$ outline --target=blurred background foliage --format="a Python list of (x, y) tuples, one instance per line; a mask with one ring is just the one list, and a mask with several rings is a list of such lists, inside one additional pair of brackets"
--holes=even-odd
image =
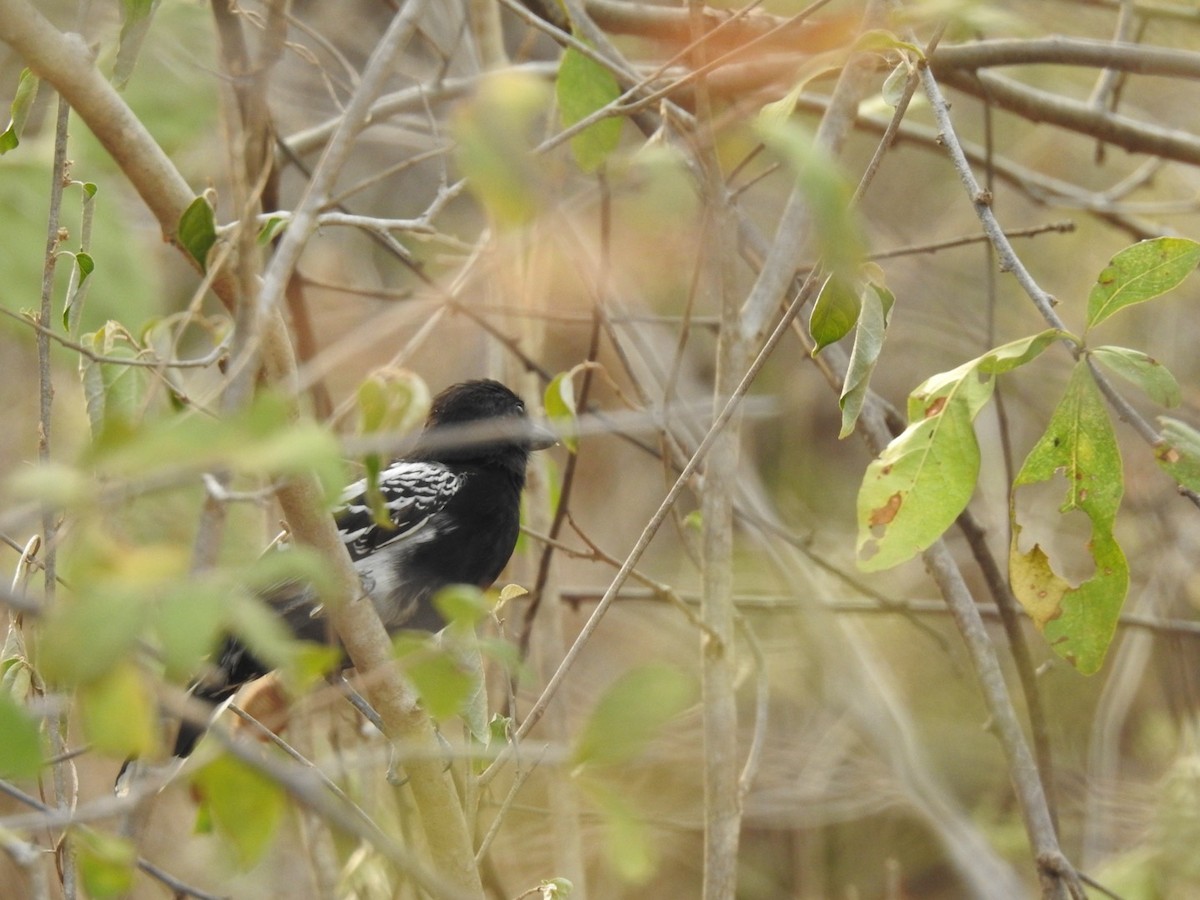
[[(538, 399), (544, 380), (587, 359), (597, 295), (608, 317), (590, 400), (607, 413), (654, 408), (673, 379), (672, 416), (690, 439), (711, 406), (718, 305), (702, 281), (710, 214), (692, 173), (695, 134), (652, 107), (625, 125), (601, 176), (583, 172), (566, 144), (533, 158), (521, 152), (560, 130), (552, 83), (561, 49), (505, 8), (500, 17), (513, 74), (490, 82), (463, 3), (432, 3), (388, 87), (405, 94), (363, 132), (335, 191), (355, 215), (429, 221), (396, 233), (411, 266), (364, 229), (323, 225), (304, 251), (293, 305), (305, 406), (335, 435), (353, 434), (355, 389), (378, 366), (401, 366), (436, 388), (467, 377), (498, 376)], [(760, 769), (745, 798), (739, 896), (955, 898), (1037, 890), (1026, 837), (966, 654), (919, 562), (867, 577), (854, 567), (855, 499), (870, 454), (856, 437), (840, 441), (838, 400), (801, 342), (788, 338), (755, 382), (737, 474), (742, 509), (788, 535), (791, 562), (744, 524), (735, 549), (735, 587), (752, 641), (739, 648), (742, 749), (752, 745), (757, 709), (767, 711)], [(1115, 530), (1133, 571), (1124, 624), (1101, 672), (1085, 679), (1029, 632), (1055, 756), (1054, 794), (1064, 851), (1088, 873), (1125, 898), (1185, 898), (1200, 894), (1196, 867), (1198, 514), (1156, 465), (1149, 447), (1117, 422), (1127, 490)], [(590, 719), (611, 686), (649, 662), (693, 678), (699, 669), (697, 629), (660, 595), (631, 585), (577, 663), (547, 720), (524, 745), (527, 758), (543, 753), (491, 843), (485, 878), (497, 896), (515, 896), (544, 878), (567, 876), (592, 897), (698, 896), (703, 822), (699, 714), (694, 697), (666, 676), (647, 691), (667, 708), (638, 752), (607, 764), (570, 755), (599, 729), (632, 727), (627, 720)], [(61, 466), (35, 486), (65, 493), (64, 575), (121, 598), (110, 609), (169, 608), (167, 583), (185, 579), (204, 495), (198, 472), (214, 465), (234, 472), (233, 489), (255, 491), (289, 467), (319, 466), (332, 486), (347, 469), (334, 445), (279, 421), (263, 434), (218, 428), (108, 471), (93, 442), (74, 350), (54, 347), (53, 459)], [(1154, 160), (952, 94), (954, 123), (964, 141), (991, 146), (998, 163), (991, 204), (1006, 228), (1067, 225), (1013, 240), (1070, 328), (1083, 331), (1088, 292), (1110, 257), (1135, 240), (1166, 233), (1200, 238), (1200, 169)], [(97, 184), (91, 254), (96, 263), (80, 331), (117, 321), (139, 339), (158, 322), (186, 356), (203, 356), (230, 326), (218, 305), (78, 119), (71, 120), (71, 177)], [(922, 379), (1045, 326), (1016, 284), (973, 242), (878, 260), (897, 304), (871, 387), (898, 408)], [(562, 533), (579, 555), (557, 553), (514, 702), (521, 715), (608, 584), (613, 569), (586, 545), (623, 559), (675, 474), (658, 459), (659, 435), (643, 421), (632, 440), (604, 431), (582, 438), (569, 508), (581, 534)], [(210, 6), (190, 0), (160, 4), (123, 96), (198, 194), (210, 192), (218, 225), (233, 222), (228, 102)], [(279, 150), (279, 209), (293, 208), (324, 143), (314, 131), (337, 115), (395, 4), (296, 3), (268, 99)], [(187, 882), (229, 896), (327, 896), (331, 888), (311, 861), (312, 819), (293, 810), (247, 860), (210, 835), (193, 833), (192, 800), (177, 781), (135, 832), (136, 851)], [(715, 155), (745, 217), (770, 237), (795, 174), (758, 144), (749, 117), (790, 90), (789, 75), (809, 56), (848, 45), (863, 4), (834, 1), (817, 12), (806, 40), (757, 50), (764, 62), (796, 57), (775, 74), (711, 79)], [(924, 39), (947, 20), (945, 42), (1058, 35), (1109, 40), (1125, 15), (1139, 43), (1200, 53), (1200, 9), (1194, 3), (960, 2), (899, 3)], [(859, 207), (869, 254), (978, 237), (978, 218), (934, 136), (920, 92), (900, 135)], [(0, 305), (16, 314), (38, 307), (55, 115), (53, 92), (43, 86), (19, 148), (0, 157)], [(1003, 419), (993, 405), (976, 422), (984, 462), (972, 507), (998, 557), (1006, 552), (1011, 474), (1040, 435), (1070, 373), (1070, 358), (1057, 347), (1002, 381)], [(387, 830), (412, 838), (411, 814), (385, 790), (386, 752), (330, 689), (305, 698), (292, 738)], [(1183, 387), (1177, 418), (1200, 425), (1199, 281), (1100, 326), (1099, 340), (1143, 349), (1168, 366)], [(37, 456), (37, 353), (28, 323), (0, 318), (0, 473), (26, 478)], [(211, 366), (160, 379), (141, 373), (129, 441), (143, 452), (180, 407), (214, 412), (223, 375)], [(676, 521), (658, 535), (638, 568), (691, 603), (699, 589), (693, 495), (684, 495)], [(1120, 84), (1118, 112), (1143, 121), (1194, 132), (1195, 80), (1130, 76)], [(230, 572), (253, 561), (278, 530), (278, 513), (267, 500), (232, 505), (219, 559)], [(381, 857), (338, 834), (339, 896), (409, 896)], [(892, 111), (878, 94), (895, 58), (887, 58), (839, 159), (850, 185), (862, 172)], [(624, 55), (648, 69), (674, 56), (685, 41), (621, 26), (588, 4)], [(1004, 72), (1042, 90), (1086, 100), (1099, 74), (1091, 68), (1032, 64)], [(560, 449), (535, 472), (525, 521), (545, 533), (567, 453)], [(82, 28), (104, 72), (112, 68), (120, 25), (118, 4), (91, 5)], [(238, 592), (219, 579), (198, 592), (220, 615), (188, 623), (202, 636), (230, 623), (268, 640), (235, 614)], [(1064, 529), (1054, 499), (1029, 527), (1047, 545), (1075, 555), (1088, 535)], [(76, 759), (82, 799), (105, 795), (118, 763), (93, 752)], [(106, 645), (115, 661), (143, 640), (173, 640), (146, 615)], [(832, 77), (808, 84), (793, 118), (813, 129)], [(532, 587), (542, 544), (527, 539), (505, 579)], [(486, 832), (514, 775), (508, 771), (479, 800), (479, 834)], [(30, 876), (0, 856), (0, 896), (23, 896)], [(22, 61), (0, 46), (0, 94), (15, 92)], [(61, 220), (73, 250), (80, 217), (80, 191), (66, 191)], [(988, 596), (962, 539), (949, 534), (976, 598)], [(77, 28), (75, 3), (40, 4), (61, 29)], [(257, 42), (262, 9), (244, 3), (239, 21)], [(0, 559), (13, 572), (26, 533), (12, 533)], [(162, 897), (162, 885), (138, 875), (133, 896)], [(759, 11), (788, 17), (806, 4), (777, 0)], [(189, 310), (217, 324), (185, 330), (176, 315)], [(515, 600), (503, 636), (514, 639), (525, 607)], [(8, 480), (3, 505), (13, 510), (27, 498)], [(1129, 399), (1150, 419), (1163, 411), (1130, 390)], [(743, 296), (754, 274), (742, 265), (732, 279)], [(499, 677), (492, 707), (509, 708)], [(24, 811), (6, 798), (0, 816)]]

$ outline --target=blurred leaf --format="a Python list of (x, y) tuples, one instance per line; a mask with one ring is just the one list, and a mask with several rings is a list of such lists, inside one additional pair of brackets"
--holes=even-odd
[(0, 743), (0, 779), (24, 779), (36, 777), (43, 763), (39, 724), (23, 707), (17, 704), (7, 692), (0, 692), (0, 735), (4, 736)]
[[(1126, 560), (1112, 532), (1123, 489), (1123, 476), (1119, 449), (1105, 405), (1086, 363), (1076, 364), (1069, 384), (1043, 436), (1030, 452), (1014, 482), (1010, 513), (1011, 522), (1010, 577), (1013, 591), (1053, 649), (1085, 675), (1098, 671), (1111, 641), (1128, 588), (1129, 576)], [(1045, 552), (1036, 544), (1029, 553), (1022, 553), (1017, 545), (1022, 528), (1017, 520), (1015, 502), (1017, 487), (1051, 481), (1059, 472), (1067, 479), (1067, 495), (1059, 512), (1084, 511), (1093, 526), (1086, 548), (1095, 564), (1095, 575), (1075, 588), (1055, 573)]]
[(477, 624), (490, 614), (490, 608), (484, 592), (473, 585), (461, 584), (452, 584), (438, 591), (432, 599), (434, 607), (447, 623), (472, 632)]
[(1200, 432), (1183, 422), (1169, 417), (1160, 417), (1159, 421), (1162, 426), (1159, 441), (1155, 447), (1155, 457), (1160, 466), (1172, 476), (1180, 485), (1191, 490), (1200, 492)]
[[(139, 367), (127, 366), (117, 362), (100, 362), (81, 356), (80, 370), (88, 416), (94, 439), (106, 434), (128, 434), (141, 417), (144, 405), (148, 374)], [(80, 343), (97, 355), (112, 359), (136, 359), (142, 350), (132, 336), (119, 322), (110, 321), (97, 331), (80, 336)]]
[(514, 227), (528, 222), (538, 210), (543, 190), (543, 163), (534, 158), (535, 128), (545, 113), (548, 97), (544, 85), (530, 76), (502, 72), (485, 76), (472, 99), (459, 108), (452, 123), (452, 131), (456, 141), (456, 159), (471, 191), (500, 227)]
[(643, 884), (653, 875), (657, 861), (656, 849), (649, 830), (642, 818), (630, 806), (625, 796), (592, 777), (577, 781), (600, 811), (604, 830), (606, 855), (613, 868), (627, 881), (637, 884)]
[(830, 276), (826, 280), (815, 302), (810, 316), (809, 329), (815, 343), (813, 354), (819, 353), (823, 348), (840, 340), (853, 330), (859, 318), (862, 301), (854, 285), (834, 276)]
[(993, 392), (995, 374), (1007, 372), (1032, 360), (1054, 341), (1069, 336), (1053, 329), (1000, 346), (950, 371), (931, 376), (910, 395), (908, 403), (909, 424), (867, 468), (858, 495), (858, 564), (865, 571), (878, 571), (898, 565), (929, 547), (948, 529), (970, 500), (979, 474), (980, 454), (972, 423)]
[(125, 658), (98, 678), (80, 686), (77, 693), (77, 702), (84, 733), (95, 751), (117, 758), (148, 756), (156, 751), (158, 744), (158, 716), (153, 696), (136, 664)]
[(4, 132), (0, 134), (0, 156), (18, 146), (30, 110), (35, 100), (40, 80), (26, 67), (20, 74), (17, 89), (12, 102), (10, 122)]
[(1183, 238), (1161, 237), (1139, 242), (1119, 252), (1100, 274), (1089, 295), (1087, 320), (1089, 329), (1100, 323), (1122, 308), (1158, 297), (1180, 284), (1200, 263), (1200, 243)]
[(437, 645), (433, 636), (425, 632), (402, 631), (394, 637), (393, 644), (397, 658), (401, 661), (404, 672), (417, 692), (427, 713), (435, 719), (441, 720), (460, 713), (476, 686), (477, 679), (445, 650)]
[(1166, 407), (1176, 407), (1182, 400), (1179, 384), (1169, 370), (1155, 359), (1140, 351), (1118, 346), (1103, 346), (1091, 349), (1090, 354), (1098, 363), (1141, 388), (1152, 400)]
[[(407, 432), (417, 427), (428, 414), (431, 400), (427, 384), (418, 376), (409, 370), (385, 367), (374, 371), (361, 383), (356, 395), (358, 411), (358, 434), (365, 435), (393, 432)], [(394, 526), (379, 485), (384, 464), (379, 453), (370, 453), (364, 459), (367, 502), (376, 523), (392, 530)]]
[(122, 14), (122, 24), (114, 70), (113, 83), (117, 90), (123, 90), (128, 82), (136, 63), (138, 53), (150, 28), (153, 13), (158, 4), (158, 0), (121, 0)]
[(201, 271), (206, 271), (208, 253), (216, 240), (216, 234), (214, 213), (206, 198), (198, 195), (184, 212), (179, 220), (177, 239), (179, 243), (193, 258), (200, 266)]
[(547, 420), (566, 448), (573, 454), (577, 452), (579, 430), (573, 379), (578, 367), (557, 374), (547, 386), (544, 392), (543, 401)]
[(123, 897), (132, 889), (137, 861), (137, 851), (135, 845), (127, 839), (103, 833), (90, 828), (72, 829), (73, 846), (82, 882), (89, 898)]
[(862, 296), (862, 306), (856, 329), (855, 338), (839, 402), (842, 412), (842, 421), (839, 439), (845, 438), (853, 432), (867, 395), (870, 378), (882, 349), (894, 299), (891, 293), (881, 284), (870, 283)]
[(761, 140), (795, 170), (798, 185), (805, 195), (811, 209), (811, 230), (824, 267), (830, 274), (852, 284), (865, 254), (865, 241), (860, 224), (852, 208), (853, 189), (839, 165), (805, 128), (793, 121), (773, 121), (760, 118), (755, 130)]
[(216, 831), (233, 846), (241, 868), (247, 869), (254, 865), (263, 855), (281, 822), (286, 802), (283, 790), (274, 782), (251, 767), (224, 753), (194, 773), (191, 783), (207, 810)]
[(145, 622), (149, 603), (143, 598), (133, 598), (115, 589), (78, 597), (61, 599), (43, 626), (38, 647), (37, 666), (44, 678), (53, 684), (78, 685), (99, 679), (132, 654)]
[[(571, 126), (618, 99), (621, 93), (618, 83), (610, 70), (569, 46), (563, 54), (556, 82), (556, 94), (563, 127)], [(570, 140), (571, 148), (578, 165), (585, 172), (595, 172), (619, 145), (623, 121), (622, 117), (610, 117), (595, 122)]]
[(640, 755), (652, 739), (667, 722), (696, 701), (696, 687), (693, 681), (678, 670), (665, 664), (647, 664), (629, 670), (616, 679), (600, 698), (579, 735), (571, 757), (576, 765), (606, 766), (626, 763)]
[(156, 613), (154, 624), (167, 677), (177, 682), (185, 682), (196, 674), (202, 661), (213, 652), (223, 632), (228, 610), (226, 585), (211, 580), (196, 582), (185, 580), (174, 586), (164, 595)]
[(894, 67), (885, 80), (882, 89), (882, 95), (885, 102), (893, 108), (897, 108), (907, 87), (910, 76), (914, 70), (911, 64), (907, 60), (903, 60)]

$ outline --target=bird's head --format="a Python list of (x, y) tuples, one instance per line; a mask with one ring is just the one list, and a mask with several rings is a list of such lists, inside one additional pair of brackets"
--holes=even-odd
[(498, 381), (485, 379), (463, 382), (449, 387), (435, 397), (415, 454), (421, 457), (442, 462), (519, 465), (522, 473), (528, 452), (553, 446), (558, 440), (549, 430), (529, 418), (523, 400)]

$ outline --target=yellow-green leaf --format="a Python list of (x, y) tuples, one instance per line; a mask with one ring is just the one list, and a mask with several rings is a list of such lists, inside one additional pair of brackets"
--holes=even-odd
[(127, 839), (103, 833), (90, 828), (79, 828), (72, 831), (73, 845), (81, 879), (88, 897), (98, 899), (124, 896), (132, 889), (137, 861), (137, 847)]
[(1181, 485), (1191, 490), (1200, 492), (1200, 431), (1181, 421), (1167, 417), (1159, 417), (1162, 428), (1159, 440), (1155, 447), (1155, 457), (1160, 466), (1166, 471)]
[(404, 672), (416, 690), (426, 711), (432, 717), (439, 720), (461, 713), (478, 683), (477, 677), (445, 649), (437, 645), (433, 637), (426, 632), (401, 632), (392, 639), (396, 654), (401, 661)]
[(242, 868), (250, 868), (261, 858), (279, 827), (287, 800), (281, 787), (248, 765), (228, 755), (221, 755), (197, 771), (192, 778), (192, 783), (206, 810), (215, 831), (231, 844)]
[[(582, 120), (616, 100), (621, 95), (619, 86), (611, 71), (570, 46), (563, 54), (556, 82), (556, 93), (562, 124), (568, 127)], [(593, 123), (571, 139), (570, 146), (577, 163), (584, 172), (592, 172), (598, 169), (619, 144), (623, 121), (621, 117), (609, 117)]]
[[(1075, 366), (1070, 382), (1041, 439), (1030, 452), (1014, 482), (1011, 509), (1010, 579), (1013, 591), (1043, 633), (1053, 650), (1086, 675), (1099, 670), (1114, 633), (1129, 581), (1128, 565), (1112, 531), (1123, 491), (1123, 473), (1116, 438), (1103, 401), (1087, 365), (1081, 362)], [(1055, 572), (1046, 552), (1037, 544), (1027, 553), (1019, 549), (1021, 526), (1015, 509), (1018, 487), (1051, 481), (1059, 472), (1066, 478), (1067, 494), (1059, 512), (1083, 511), (1091, 522), (1091, 535), (1084, 548), (1094, 562), (1094, 575), (1076, 586)]]
[(626, 763), (640, 755), (651, 740), (669, 720), (680, 713), (696, 700), (696, 684), (677, 669), (664, 664), (648, 664), (631, 669), (618, 677), (600, 698), (580, 733), (571, 757), (576, 765), (606, 766)]
[(0, 693), (0, 735), (4, 736), (0, 743), (0, 778), (11, 779), (23, 779), (35, 777), (43, 764), (40, 735), (38, 722), (31, 716), (6, 693)]
[(482, 80), (475, 96), (458, 110), (452, 122), (452, 131), (456, 141), (456, 160), (472, 192), (499, 226), (512, 227), (527, 223), (537, 213), (545, 188), (543, 167), (533, 156), (536, 124), (543, 118), (548, 98), (545, 86), (532, 77), (507, 72), (489, 75)]
[(1162, 237), (1139, 242), (1119, 252), (1099, 275), (1089, 295), (1087, 320), (1089, 329), (1127, 306), (1149, 300), (1164, 294), (1178, 285), (1200, 264), (1200, 243), (1185, 238)]
[(158, 715), (152, 694), (136, 664), (126, 659), (110, 669), (99, 678), (78, 688), (77, 700), (84, 733), (92, 747), (99, 752), (117, 758), (151, 756), (158, 747)]
[(577, 367), (554, 377), (544, 390), (543, 403), (547, 419), (564, 446), (573, 454), (577, 452), (579, 428), (573, 380)]
[(1181, 401), (1181, 391), (1178, 383), (1170, 371), (1159, 361), (1140, 351), (1118, 346), (1101, 346), (1090, 351), (1092, 357), (1104, 367), (1141, 388), (1152, 400), (1166, 407), (1176, 407)]
[(125, 87), (133, 71), (138, 54), (150, 27), (153, 13), (158, 4), (158, 0), (122, 0), (122, 26), (118, 42), (118, 48), (113, 77), (114, 86), (120, 91)]

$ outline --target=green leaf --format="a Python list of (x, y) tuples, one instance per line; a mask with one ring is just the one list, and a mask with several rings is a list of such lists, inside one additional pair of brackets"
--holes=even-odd
[(839, 439), (845, 438), (853, 432), (867, 395), (870, 378), (882, 348), (894, 298), (885, 286), (871, 284), (864, 293), (853, 346), (839, 402), (842, 412), (842, 422)]
[(556, 375), (546, 387), (543, 397), (543, 403), (547, 420), (565, 447), (573, 454), (578, 451), (579, 427), (573, 379), (578, 367)]
[(372, 372), (360, 385), (356, 396), (359, 416), (358, 431), (362, 435), (392, 432), (408, 432), (419, 426), (428, 414), (431, 400), (430, 392), (424, 380), (410, 370), (384, 366)]
[[(611, 71), (570, 46), (563, 54), (556, 82), (556, 94), (563, 127), (569, 127), (616, 100), (622, 91)], [(623, 121), (619, 116), (598, 120), (570, 140), (572, 152), (581, 170), (591, 172), (597, 170), (619, 145)]]
[(528, 222), (536, 213), (545, 190), (544, 164), (533, 156), (537, 123), (543, 119), (547, 98), (545, 86), (532, 77), (508, 72), (500, 72), (485, 77), (471, 100), (459, 108), (452, 122), (452, 132), (456, 140), (456, 160), (472, 192), (500, 227), (515, 227)]
[(114, 86), (120, 91), (125, 87), (133, 71), (138, 54), (151, 25), (152, 15), (159, 0), (121, 0), (123, 22), (119, 38), (118, 50), (114, 68)]
[(5, 131), (0, 134), (0, 156), (18, 146), (30, 110), (36, 97), (40, 80), (27, 68), (21, 71), (17, 89), (11, 105), (11, 114), (10, 121)]
[(1200, 432), (1183, 422), (1169, 417), (1159, 417), (1162, 428), (1159, 440), (1154, 450), (1156, 460), (1181, 486), (1200, 493)]
[(83, 289), (88, 277), (95, 270), (95, 263), (92, 257), (86, 253), (81, 251), (73, 255), (75, 263), (72, 267), (65, 295), (62, 317), (63, 324), (69, 333), (73, 333), (77, 330), (82, 308), (82, 300), (86, 293)]
[(857, 276), (865, 253), (865, 239), (851, 203), (853, 188), (837, 161), (799, 124), (790, 120), (780, 121), (760, 117), (755, 130), (760, 139), (795, 170), (798, 185), (808, 199), (811, 210), (811, 229), (825, 270), (848, 283), (853, 283)]
[(257, 236), (257, 241), (261, 246), (269, 243), (286, 228), (288, 221), (287, 217), (277, 216), (273, 216), (268, 218), (264, 225), (260, 229)]
[(220, 756), (197, 771), (192, 777), (192, 783), (217, 833), (231, 844), (241, 867), (249, 869), (262, 857), (281, 822), (286, 802), (284, 792), (276, 783), (241, 761), (226, 754)]
[(83, 685), (78, 689), (77, 702), (84, 733), (95, 751), (117, 758), (148, 756), (155, 752), (159, 743), (157, 710), (152, 694), (136, 664), (126, 659), (111, 668), (100, 677)]
[(572, 756), (575, 765), (605, 766), (626, 763), (640, 755), (651, 740), (667, 722), (696, 701), (696, 687), (694, 682), (677, 669), (664, 664), (647, 664), (629, 670), (617, 678), (601, 697), (579, 734)]
[(815, 343), (813, 354), (819, 353), (823, 348), (840, 340), (853, 330), (858, 320), (863, 301), (854, 285), (836, 276), (830, 276), (825, 282), (815, 302), (810, 316), (809, 329)]
[(43, 763), (39, 725), (37, 721), (31, 716), (6, 693), (0, 693), (0, 735), (4, 736), (0, 743), (0, 779), (27, 779), (37, 775)]
[(914, 70), (911, 64), (907, 60), (903, 60), (894, 67), (885, 80), (882, 89), (882, 97), (887, 104), (894, 108), (898, 106), (906, 90), (910, 76)]
[(426, 711), (431, 717), (440, 720), (460, 713), (471, 696), (477, 684), (476, 676), (444, 649), (437, 645), (433, 636), (423, 632), (400, 632), (392, 639), (397, 658), (401, 660), (404, 672), (416, 690)]
[(1176, 407), (1182, 400), (1179, 384), (1169, 370), (1155, 359), (1140, 351), (1118, 346), (1101, 346), (1090, 351), (1091, 356), (1104, 367), (1141, 388), (1152, 400), (1166, 407)]
[(1100, 323), (1122, 308), (1158, 297), (1180, 284), (1200, 263), (1200, 243), (1184, 238), (1162, 237), (1137, 243), (1119, 252), (1100, 274), (1089, 296), (1087, 321), (1089, 329)]
[(137, 858), (136, 846), (127, 839), (103, 833), (90, 828), (77, 828), (72, 831), (73, 845), (81, 879), (88, 897), (97, 899), (123, 897), (131, 890), (136, 870)]
[(911, 393), (908, 403), (909, 424), (868, 467), (858, 493), (858, 565), (866, 571), (879, 571), (902, 563), (929, 547), (950, 527), (969, 502), (979, 474), (980, 452), (972, 423), (993, 392), (995, 376), (1029, 362), (1053, 342), (1069, 335), (1053, 329), (1000, 346), (950, 371), (933, 375)]
[(198, 195), (184, 212), (179, 220), (177, 239), (179, 243), (193, 258), (198, 264), (202, 271), (206, 270), (208, 253), (216, 241), (216, 234), (214, 213), (206, 198)]
[[(1112, 532), (1123, 489), (1123, 473), (1116, 438), (1103, 401), (1087, 365), (1081, 362), (1075, 366), (1070, 382), (1041, 439), (1030, 452), (1014, 482), (1011, 512), (1010, 580), (1015, 594), (1054, 650), (1085, 675), (1098, 671), (1114, 633), (1129, 581), (1128, 564)], [(1094, 576), (1075, 587), (1055, 572), (1047, 555), (1038, 544), (1025, 554), (1017, 546), (1021, 530), (1016, 513), (1016, 490), (1021, 486), (1050, 481), (1060, 472), (1067, 481), (1067, 493), (1060, 512), (1083, 511), (1091, 522), (1091, 535), (1085, 546), (1095, 565)]]

